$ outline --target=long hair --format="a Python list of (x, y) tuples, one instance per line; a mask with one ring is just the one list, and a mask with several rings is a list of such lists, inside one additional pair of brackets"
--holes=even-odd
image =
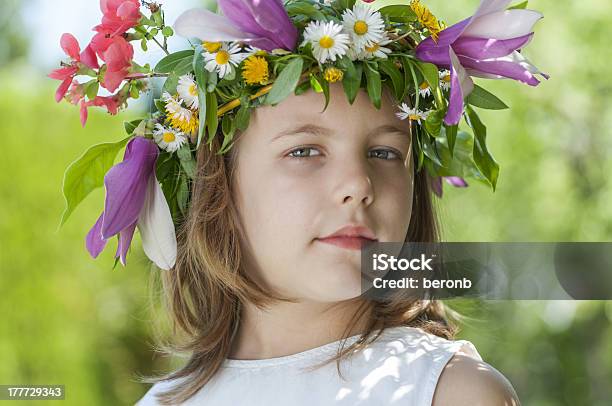
[[(230, 352), (232, 341), (239, 324), (242, 303), (251, 303), (262, 308), (285, 298), (279, 298), (262, 286), (245, 271), (240, 241), (240, 223), (232, 191), (236, 165), (235, 146), (226, 155), (219, 155), (219, 137), (215, 137), (210, 149), (206, 145), (199, 149), (197, 159), (197, 173), (193, 186), (189, 210), (179, 227), (177, 235), (178, 245), (177, 261), (173, 270), (162, 273), (162, 287), (166, 310), (172, 326), (172, 342), (159, 345), (162, 351), (169, 354), (186, 354), (187, 362), (171, 374), (143, 379), (146, 383), (185, 378), (182, 383), (159, 395), (159, 402), (165, 405), (181, 403), (193, 396), (215, 375)], [(458, 328), (450, 321), (457, 315), (438, 300), (400, 299), (383, 302), (373, 301), (363, 302), (350, 320), (342, 337), (343, 343), (336, 355), (325, 363), (337, 360), (340, 373), (340, 360), (375, 340), (386, 328), (400, 326), (420, 327), (427, 332), (449, 339), (454, 338)], [(405, 242), (435, 242), (439, 240), (438, 224), (431, 195), (430, 180), (424, 168), (417, 172), (413, 164), (414, 176), (413, 209)], [(366, 326), (364, 333), (352, 345), (343, 348), (353, 326), (361, 322)]]

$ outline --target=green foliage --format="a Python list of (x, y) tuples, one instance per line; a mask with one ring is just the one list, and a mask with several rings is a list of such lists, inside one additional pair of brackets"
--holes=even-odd
[(302, 71), (303, 63), (303, 59), (295, 56), (279, 74), (266, 98), (266, 103), (273, 105), (277, 104), (287, 97), (289, 94), (293, 93), (298, 83)]

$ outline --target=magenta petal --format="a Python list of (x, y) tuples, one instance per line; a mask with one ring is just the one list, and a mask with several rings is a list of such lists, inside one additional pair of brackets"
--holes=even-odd
[(87, 249), (92, 257), (95, 258), (102, 252), (105, 247), (107, 241), (102, 236), (101, 228), (102, 230), (103, 213), (102, 213), (92, 228), (91, 228), (86, 237), (86, 245)]
[(269, 42), (260, 40), (251, 42), (252, 44), (268, 51), (278, 48), (292, 50), (295, 48), (297, 40), (297, 29), (293, 24), (282, 4), (279, 0), (219, 0), (218, 3), (224, 15), (237, 27), (243, 32), (250, 33), (269, 40)]
[(116, 253), (115, 257), (119, 257), (121, 263), (125, 266), (126, 264), (126, 260), (127, 252), (130, 246), (136, 226), (136, 222), (135, 222), (129, 226), (125, 229), (120, 232), (118, 238), (118, 244)]
[(459, 56), (461, 64), (467, 68), (489, 74), (502, 76), (506, 78), (513, 79), (532, 86), (537, 86), (540, 82), (528, 69), (517, 63), (506, 61), (499, 61), (493, 60), (489, 61), (477, 60), (463, 56)]
[(91, 47), (91, 45), (88, 45), (83, 51), (80, 55), (81, 62), (83, 63), (90, 68), (94, 69), (98, 69), (99, 67), (97, 57), (95, 53)]
[(104, 180), (106, 192), (104, 215), (102, 230), (103, 237), (107, 239), (136, 222), (144, 202), (149, 177), (154, 175), (155, 165), (158, 154), (158, 148), (152, 140), (141, 137), (134, 137), (127, 145), (123, 162), (112, 167), (105, 176)]
[(532, 39), (534, 33), (529, 34), (521, 37), (505, 40), (490, 39), (484, 38), (461, 37), (452, 45), (453, 49), (458, 56), (466, 56), (470, 58), (480, 60), (502, 57), (506, 56), (523, 47)]
[(60, 102), (63, 98), (67, 92), (72, 82), (72, 78), (70, 77), (66, 79), (58, 86), (58, 87), (56, 91), (55, 98), (56, 102)]
[(466, 181), (462, 178), (460, 177), (451, 176), (447, 177), (444, 177), (445, 181), (450, 184), (456, 187), (467, 187), (468, 185)]

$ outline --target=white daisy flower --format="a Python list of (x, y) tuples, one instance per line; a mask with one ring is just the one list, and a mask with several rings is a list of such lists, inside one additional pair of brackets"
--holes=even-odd
[(179, 78), (177, 89), (179, 95), (185, 103), (186, 106), (194, 110), (198, 109), (199, 105), (197, 85), (192, 74), (191, 73), (181, 76)]
[(243, 60), (250, 56), (255, 55), (265, 56), (267, 53), (267, 51), (251, 45), (250, 45), (245, 49), (244, 50), (244, 56)]
[(220, 80), (233, 72), (236, 66), (238, 66), (245, 56), (241, 51), (240, 45), (234, 42), (231, 46), (226, 43), (222, 43), (221, 47), (215, 52), (209, 52), (205, 51), (201, 54), (205, 57), (205, 69), (211, 72), (216, 71), (219, 75)]
[(429, 114), (429, 112), (425, 112), (418, 110), (414, 108), (410, 108), (406, 103), (403, 103), (399, 106), (400, 112), (395, 113), (397, 117), (403, 120), (408, 119), (411, 121), (415, 121), (421, 124), (421, 120), (425, 120)]
[(388, 44), (393, 41), (387, 38), (386, 33), (385, 33), (382, 38), (379, 42), (374, 42), (370, 45), (366, 45), (362, 51), (365, 59), (371, 59), (375, 57), (386, 59), (388, 54), (392, 52), (391, 49), (382, 46)]
[(162, 93), (162, 100), (166, 103), (165, 108), (167, 113), (172, 116), (180, 119), (184, 121), (191, 121), (192, 111), (182, 106), (182, 100), (177, 100), (177, 98), (171, 95), (167, 92)]
[(356, 3), (352, 10), (346, 9), (342, 15), (345, 32), (349, 33), (356, 50), (361, 51), (367, 46), (370, 46), (383, 40), (383, 36), (385, 24), (380, 12), (373, 10), (369, 5), (362, 3)]
[(447, 92), (450, 88), (451, 84), (451, 72), (448, 70), (441, 70), (443, 71), (439, 71), (440, 85), (441, 89)]
[(327, 60), (336, 61), (336, 58), (345, 55), (349, 45), (350, 39), (348, 34), (342, 32), (343, 26), (333, 22), (334, 21), (326, 22), (318, 21), (311, 21), (304, 30), (304, 40), (301, 45), (304, 45), (309, 42), (312, 44), (313, 54), (320, 64), (326, 62)]
[(165, 150), (169, 152), (174, 152), (181, 148), (183, 144), (188, 140), (183, 133), (174, 129), (168, 128), (158, 123), (155, 126), (153, 133), (154, 139), (161, 149)]
[(425, 97), (431, 94), (431, 90), (427, 81), (423, 81), (420, 85), (419, 88), (419, 92), (420, 96)]

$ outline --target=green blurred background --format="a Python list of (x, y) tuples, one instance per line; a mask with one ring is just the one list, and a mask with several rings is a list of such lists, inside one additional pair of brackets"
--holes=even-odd
[[(175, 362), (161, 357), (151, 350), (154, 304), (148, 299), (152, 273), (136, 239), (126, 267), (112, 270), (114, 243), (94, 262), (84, 248), (84, 237), (102, 209), (104, 191), (98, 190), (81, 205), (60, 232), (56, 231), (63, 206), (61, 183), (64, 168), (92, 144), (122, 138), (122, 122), (139, 114), (138, 106), (114, 118), (92, 108), (86, 131), (80, 127), (77, 109), (67, 103), (55, 104), (53, 97), (57, 82), (44, 77), (63, 56), (58, 43), (62, 31), (74, 32), (83, 45), (92, 37), (89, 28), (97, 23), (100, 15), (97, 1), (4, 0), (0, 15), (0, 122), (4, 149), (0, 179), (2, 210), (0, 217), (0, 384), (66, 384), (69, 405), (110, 405), (133, 404), (148, 388), (137, 381), (137, 376), (163, 372)], [(524, 52), (551, 80), (533, 88), (509, 81), (485, 81), (485, 86), (512, 107), (504, 112), (480, 111), (488, 127), (490, 147), (502, 168), (496, 193), (476, 184), (467, 189), (454, 189), (445, 183), (445, 194), (440, 204), (445, 235), (448, 241), (611, 241), (612, 231), (612, 188), (610, 183), (612, 142), (612, 88), (609, 40), (612, 36), (612, 2), (604, 0), (565, 1), (532, 0), (529, 7), (544, 12), (545, 18), (537, 24), (535, 38)], [(468, 317), (459, 336), (474, 342), (484, 359), (504, 373), (513, 383), (524, 405), (612, 405), (612, 301), (490, 301), (456, 300), (446, 302)], [(425, 0), (425, 4), (449, 25), (473, 13), (478, 0)], [(170, 23), (181, 11), (199, 2), (174, 0), (164, 6)]]

